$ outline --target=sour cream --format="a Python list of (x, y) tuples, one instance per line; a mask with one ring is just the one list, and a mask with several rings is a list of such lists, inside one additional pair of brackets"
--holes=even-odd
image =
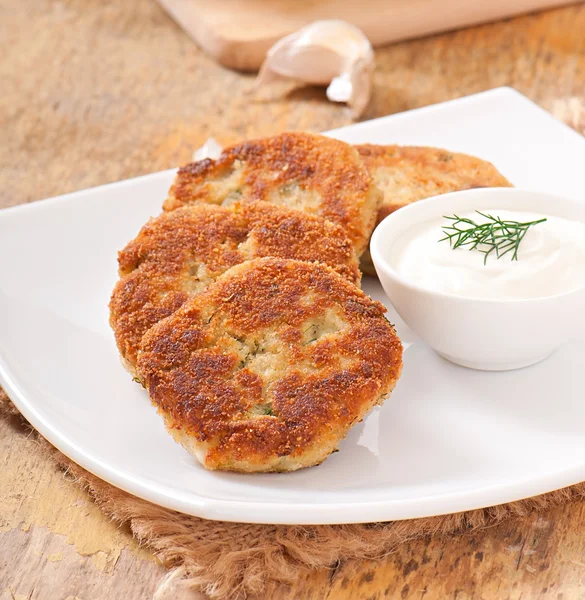
[[(512, 251), (498, 260), (493, 252), (484, 265), (484, 253), (464, 247), (453, 249), (447, 241), (438, 242), (444, 235), (442, 227), (450, 223), (441, 217), (423, 223), (404, 232), (393, 244), (390, 255), (390, 263), (399, 274), (410, 282), (431, 290), (472, 298), (503, 299), (525, 299), (551, 296), (574, 290), (585, 285), (585, 223), (544, 214), (488, 209), (481, 211), (508, 220), (529, 223), (546, 217), (547, 221), (529, 228), (518, 249), (518, 260), (512, 260)], [(474, 212), (458, 215), (472, 219), (479, 225), (487, 220)]]

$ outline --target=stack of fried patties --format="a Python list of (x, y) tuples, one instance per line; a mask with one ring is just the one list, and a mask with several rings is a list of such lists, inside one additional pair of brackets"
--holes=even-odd
[(179, 170), (159, 217), (151, 219), (119, 255), (119, 278), (110, 303), (112, 325), (124, 364), (149, 393), (169, 432), (207, 468), (245, 472), (288, 471), (319, 464), (338, 446), (351, 427), (391, 393), (401, 372), (403, 348), (391, 324), (384, 318), (385, 308), (361, 292), (358, 260), (367, 247), (371, 232), (384, 210), (391, 185), (377, 186), (363, 159), (373, 147), (354, 148), (342, 142), (317, 135), (292, 133), (244, 143), (226, 149), (217, 160), (201, 160)]

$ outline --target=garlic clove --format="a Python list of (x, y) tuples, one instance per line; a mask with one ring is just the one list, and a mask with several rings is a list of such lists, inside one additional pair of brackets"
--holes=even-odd
[(370, 101), (373, 81), (374, 62), (366, 59), (359, 59), (351, 72), (352, 86), (351, 88), (352, 92), (347, 102), (350, 107), (355, 119), (362, 115)]
[(370, 97), (372, 76), (374, 64), (374, 55), (370, 42), (361, 30), (347, 22), (336, 20), (328, 20), (315, 22), (280, 40), (268, 51), (267, 56), (254, 83), (254, 89), (276, 80), (289, 79), (315, 85), (328, 85), (327, 96), (332, 101), (348, 103), (356, 117), (360, 115), (366, 106)]
[(331, 101), (340, 102), (348, 102), (352, 94), (352, 82), (349, 73), (345, 72), (340, 75), (332, 79), (331, 82), (326, 91), (326, 95)]
[(217, 159), (221, 154), (222, 150), (222, 146), (211, 136), (202, 146), (193, 152), (192, 159), (194, 161), (198, 161), (203, 160), (208, 158), (213, 159)]

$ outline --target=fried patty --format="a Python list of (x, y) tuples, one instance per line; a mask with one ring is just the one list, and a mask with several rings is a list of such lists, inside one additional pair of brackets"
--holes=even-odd
[(237, 200), (246, 201), (262, 200), (321, 216), (343, 227), (354, 246), (358, 256), (364, 251), (374, 226), (381, 196), (355, 149), (346, 143), (322, 136), (305, 133), (285, 133), (274, 137), (245, 142), (225, 149), (217, 160), (208, 159), (190, 164), (180, 169), (164, 204), (164, 210), (173, 210), (186, 204), (202, 202), (225, 205)]
[[(485, 187), (507, 187), (512, 185), (490, 162), (468, 155), (435, 148), (364, 144), (356, 147), (364, 163), (370, 172), (377, 186), (384, 196), (378, 210), (377, 223), (394, 211), (415, 201), (437, 195), (460, 190)], [(375, 274), (368, 251), (362, 258), (362, 268), (366, 273)]]
[(341, 228), (319, 217), (262, 202), (241, 205), (237, 203), (228, 208), (214, 205), (190, 205), (162, 215), (148, 222), (136, 237), (118, 254), (120, 279), (115, 287), (110, 304), (110, 322), (114, 331), (119, 350), (130, 371), (135, 363), (139, 345), (144, 333), (157, 322), (173, 313), (187, 300), (203, 290), (229, 268), (249, 259), (268, 256), (323, 262), (330, 266), (352, 283), (359, 285), (360, 275), (357, 259), (352, 246)]
[(319, 464), (334, 451), (353, 425), (362, 420), (373, 405), (380, 404), (394, 388), (402, 367), (402, 346), (392, 326), (384, 317), (385, 307), (369, 297), (329, 267), (321, 264), (265, 257), (233, 267), (200, 294), (145, 333), (138, 357), (137, 371), (171, 434), (208, 469), (248, 472), (290, 471)]

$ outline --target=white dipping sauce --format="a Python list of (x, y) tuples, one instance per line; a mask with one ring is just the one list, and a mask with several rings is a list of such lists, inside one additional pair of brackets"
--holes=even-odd
[[(497, 299), (518, 299), (537, 298), (555, 295), (570, 291), (585, 285), (585, 223), (548, 215), (493, 209), (481, 211), (509, 221), (528, 222), (546, 218), (547, 221), (530, 227), (519, 246), (517, 260), (512, 261), (512, 251), (499, 259), (492, 252), (484, 266), (484, 254), (476, 250), (469, 250), (469, 246), (453, 249), (447, 241), (438, 242), (444, 237), (443, 226), (453, 224), (443, 217), (427, 221), (404, 232), (393, 245), (390, 256), (390, 263), (403, 278), (424, 288), (466, 297)], [(478, 224), (486, 223), (487, 219), (473, 212), (457, 215), (471, 219)]]

